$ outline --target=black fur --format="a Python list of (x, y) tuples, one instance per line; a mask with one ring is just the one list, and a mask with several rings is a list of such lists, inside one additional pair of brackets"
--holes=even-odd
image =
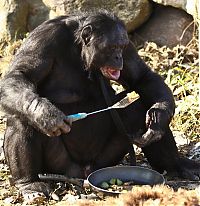
[[(72, 177), (84, 177), (90, 172), (96, 169), (117, 164), (128, 151), (126, 142), (116, 128), (109, 112), (100, 113), (74, 123), (70, 127), (70, 120), (66, 119), (66, 115), (81, 112), (90, 112), (107, 107), (104, 99), (97, 76), (104, 75), (105, 79), (109, 77), (99, 69), (106, 66), (121, 71), (120, 77), (117, 81), (123, 85), (128, 91), (135, 91), (140, 95), (140, 99), (125, 109), (118, 111), (127, 130), (133, 135), (133, 142), (141, 146), (151, 165), (160, 172), (164, 170), (176, 173), (180, 176), (196, 179), (200, 172), (199, 164), (180, 158), (172, 135), (168, 125), (174, 112), (174, 101), (172, 93), (160, 76), (153, 72), (140, 58), (129, 40), (123, 22), (114, 15), (106, 11), (99, 11), (89, 13), (82, 13), (78, 15), (64, 16), (44, 22), (31, 33), (17, 53), (14, 58), (8, 72), (1, 81), (1, 88), (0, 99), (1, 107), (7, 114), (8, 119), (4, 145), (5, 155), (16, 184), (21, 190), (41, 191), (47, 194), (50, 188), (39, 182), (38, 173), (52, 173), (65, 174)], [(110, 97), (113, 103), (120, 99), (122, 95), (116, 95), (108, 83), (107, 88), (110, 93)]]

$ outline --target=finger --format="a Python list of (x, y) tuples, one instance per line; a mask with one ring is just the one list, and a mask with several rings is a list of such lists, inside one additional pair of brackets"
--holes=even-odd
[(52, 137), (58, 136), (61, 135), (61, 132), (58, 126), (57, 126), (53, 128), (47, 132), (47, 136)]
[(60, 132), (65, 134), (70, 132), (71, 128), (69, 125), (69, 123), (65, 123), (64, 119), (63, 121), (62, 121), (56, 126), (62, 131)]
[(159, 141), (162, 137), (163, 136), (163, 132), (161, 131), (159, 131), (151, 130), (151, 138), (147, 140), (149, 141), (145, 144), (147, 145), (151, 144), (153, 142)]
[(66, 118), (65, 120), (64, 118), (64, 122), (71, 126), (72, 124), (72, 119), (68, 118)]
[(148, 113), (146, 116), (146, 126), (149, 127), (151, 123), (151, 118)]
[(155, 110), (152, 109), (149, 113), (149, 116), (151, 120), (151, 122), (155, 122), (156, 117), (156, 113)]
[(60, 136), (61, 134), (61, 133), (60, 129), (58, 129), (52, 133), (54, 133), (54, 136)]
[(162, 132), (153, 130), (152, 129), (148, 129), (147, 131), (137, 143), (141, 145), (141, 147), (147, 146), (156, 141), (160, 140), (162, 137)]
[(154, 123), (157, 123), (157, 114), (154, 110), (153, 115), (153, 119)]
[(71, 131), (71, 127), (67, 124), (63, 122), (63, 123), (60, 127), (60, 128), (63, 134), (64, 133), (65, 134), (70, 132)]
[(153, 137), (153, 133), (152, 129), (148, 129), (146, 133), (142, 136), (142, 139), (146, 142), (147, 142)]
[(140, 147), (142, 147), (146, 146), (149, 140), (152, 136), (152, 133), (150, 129), (148, 129), (146, 133), (141, 136), (143, 137), (137, 138), (136, 137), (133, 141), (135, 142), (133, 143)]
[(54, 137), (54, 133), (49, 131), (45, 133), (46, 135), (50, 137)]
[(140, 139), (136, 139), (132, 142), (139, 147), (142, 147), (140, 148), (144, 147), (144, 144), (142, 140)]

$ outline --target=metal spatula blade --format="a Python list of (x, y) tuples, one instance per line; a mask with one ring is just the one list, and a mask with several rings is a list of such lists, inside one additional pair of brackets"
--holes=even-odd
[(113, 105), (112, 107), (111, 105), (111, 108), (116, 109), (121, 108), (125, 108), (126, 107), (135, 101), (139, 98), (139, 95), (135, 95), (133, 98), (132, 96), (127, 94), (126, 97), (125, 97), (118, 102)]

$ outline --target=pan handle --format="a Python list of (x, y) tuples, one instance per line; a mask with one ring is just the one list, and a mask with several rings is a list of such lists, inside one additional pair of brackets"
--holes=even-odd
[(77, 178), (70, 178), (64, 175), (54, 174), (38, 174), (39, 179), (45, 181), (53, 181), (64, 182), (68, 184), (72, 184), (76, 185), (80, 187), (89, 187), (89, 185), (88, 181), (83, 179)]

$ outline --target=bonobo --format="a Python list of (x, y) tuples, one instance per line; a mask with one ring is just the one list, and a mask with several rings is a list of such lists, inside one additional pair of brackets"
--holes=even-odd
[(41, 192), (48, 196), (49, 186), (38, 178), (38, 173), (47, 173), (64, 174), (70, 177), (84, 178), (91, 172), (99, 168), (115, 165), (128, 153), (127, 139), (123, 137), (114, 123), (110, 112), (103, 112), (73, 123), (65, 116), (80, 112), (90, 112), (107, 107), (98, 77), (103, 78), (112, 103), (117, 102), (124, 95), (120, 94), (116, 95), (109, 83), (111, 79), (119, 82), (128, 91), (135, 91), (141, 96), (138, 100), (124, 109), (117, 111), (128, 133), (132, 135), (134, 143), (140, 146), (152, 167), (160, 172), (167, 171), (182, 177), (197, 180), (200, 174), (200, 165), (190, 160), (180, 157), (172, 134), (169, 128), (169, 124), (174, 112), (174, 102), (172, 93), (159, 75), (153, 72), (141, 59), (129, 39), (123, 22), (113, 14), (104, 10), (100, 10), (71, 16), (62, 16), (45, 22), (32, 31), (15, 56), (7, 73), (1, 81), (0, 103), (2, 109), (7, 113), (7, 126), (4, 145), (6, 159), (16, 186), (25, 194), (33, 192)]

